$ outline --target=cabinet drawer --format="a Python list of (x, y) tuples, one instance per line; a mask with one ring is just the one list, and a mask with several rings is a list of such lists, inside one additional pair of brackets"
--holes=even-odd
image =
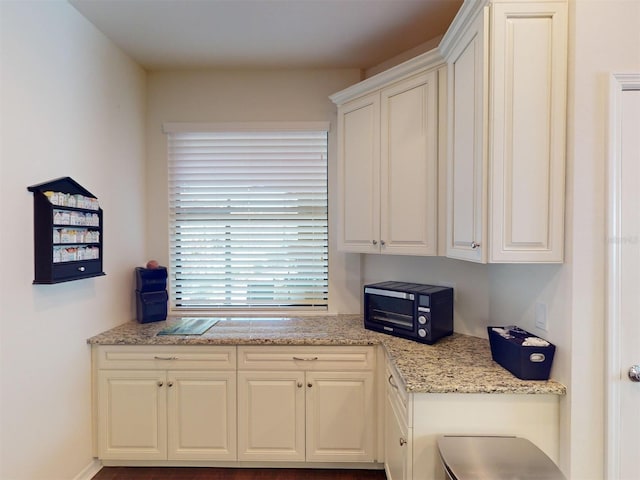
[(271, 346), (249, 347), (238, 347), (238, 369), (243, 370), (292, 370), (323, 371), (372, 370), (375, 365), (375, 355), (374, 348), (365, 346), (361, 347), (353, 346), (342, 347), (324, 346), (285, 347)]
[(106, 345), (97, 347), (97, 351), (95, 359), (98, 369), (162, 369), (181, 370), (185, 369), (192, 370), (234, 370), (236, 366), (236, 347), (232, 346), (116, 346)]
[(58, 263), (53, 264), (53, 279), (58, 280), (71, 279), (79, 277), (96, 276), (102, 274), (102, 263), (98, 258), (93, 260), (86, 260)]

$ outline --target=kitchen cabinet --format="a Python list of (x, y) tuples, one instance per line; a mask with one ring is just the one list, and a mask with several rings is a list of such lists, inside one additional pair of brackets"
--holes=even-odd
[(560, 429), (559, 396), (551, 394), (526, 394), (413, 393), (408, 392), (405, 384), (395, 368), (391, 359), (387, 358), (386, 363), (387, 380), (385, 418), (385, 469), (388, 480), (427, 479), (442, 479), (446, 478), (440, 462), (436, 441), (440, 435), (511, 435), (524, 437), (531, 441), (547, 454), (554, 462), (558, 463)]
[(105, 275), (103, 271), (103, 212), (99, 205), (96, 197), (70, 177), (63, 177), (51, 181), (27, 187), (34, 195), (34, 284), (52, 284)]
[(508, 2), (495, 1), (486, 6), (481, 2), (466, 2), (439, 46), (448, 66), (447, 238), (446, 253), (448, 257), (485, 263), (550, 263), (563, 261), (564, 231), (564, 202), (567, 59), (567, 5), (564, 1)]
[(374, 383), (375, 355), (373, 347), (249, 347), (238, 347), (238, 459), (271, 462), (277, 461), (308, 462), (373, 462), (375, 458), (376, 423), (374, 410), (376, 405)]
[(338, 229), (339, 249), (349, 252), (418, 255), (436, 255), (438, 234), (438, 102), (439, 96), (438, 70), (433, 68), (399, 78), (387, 85), (347, 101), (341, 96), (333, 98), (338, 104), (338, 196), (339, 208)]
[(97, 371), (96, 385), (97, 409), (98, 457), (102, 460), (236, 460), (236, 398), (235, 347), (144, 347), (100, 346), (94, 353)]

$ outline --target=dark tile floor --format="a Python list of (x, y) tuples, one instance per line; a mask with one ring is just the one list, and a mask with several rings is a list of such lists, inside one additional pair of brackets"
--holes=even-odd
[(264, 469), (230, 468), (170, 467), (103, 467), (101, 471), (94, 476), (92, 480), (387, 480), (383, 470), (313, 469)]

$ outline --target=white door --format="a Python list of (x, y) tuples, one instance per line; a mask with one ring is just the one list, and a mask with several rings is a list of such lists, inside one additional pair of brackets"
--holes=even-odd
[(322, 462), (371, 462), (374, 458), (374, 418), (373, 409), (374, 405), (373, 372), (306, 372), (306, 457), (307, 461)]
[(485, 7), (456, 46), (447, 60), (448, 66), (448, 92), (449, 98), (447, 184), (448, 195), (447, 212), (447, 242), (446, 253), (447, 257), (485, 263), (487, 258), (485, 221), (487, 205), (487, 147), (486, 143), (488, 90), (488, 8)]
[(100, 459), (166, 460), (166, 382), (164, 371), (100, 370), (98, 380), (98, 416), (99, 428), (98, 450)]
[(566, 91), (567, 53), (566, 43), (567, 3), (497, 3), (492, 6), (491, 41), (490, 145), (489, 194), (489, 262), (563, 262), (564, 223)]
[(251, 372), (238, 372), (238, 460), (275, 461), (305, 461), (305, 395), (304, 372), (291, 371), (273, 372), (269, 371)]
[(635, 381), (631, 378), (630, 369), (635, 366), (640, 370), (640, 159), (640, 74), (630, 75), (614, 75), (611, 81), (609, 149), (609, 213), (608, 318), (607, 419), (607, 477), (611, 480), (635, 480), (640, 478), (640, 463), (638, 457), (640, 448), (640, 371)]
[(438, 183), (437, 172), (438, 150), (437, 135), (438, 109), (437, 98), (438, 88), (436, 70), (409, 78), (383, 90), (381, 94), (381, 120), (380, 189), (381, 201), (380, 240), (382, 252), (409, 255), (437, 255), (437, 215)]
[(406, 425), (397, 413), (390, 396), (388, 396), (386, 401), (385, 418), (385, 472), (388, 480), (407, 480), (409, 476), (408, 470), (409, 462), (410, 447), (409, 443), (411, 439), (408, 433), (408, 429)]
[(173, 460), (236, 460), (236, 375), (234, 371), (174, 371), (168, 373), (167, 380), (168, 404), (168, 459)]
[(376, 93), (359, 98), (339, 107), (338, 112), (338, 192), (339, 208), (338, 235), (339, 249), (343, 251), (362, 253), (379, 253), (380, 227), (380, 199), (379, 195), (380, 171), (380, 95)]

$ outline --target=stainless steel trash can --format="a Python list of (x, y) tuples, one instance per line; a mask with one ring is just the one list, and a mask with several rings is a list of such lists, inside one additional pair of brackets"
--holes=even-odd
[(450, 480), (567, 480), (552, 460), (534, 444), (523, 438), (512, 436), (452, 436), (446, 435), (438, 438), (437, 443), (440, 456), (444, 469)]

